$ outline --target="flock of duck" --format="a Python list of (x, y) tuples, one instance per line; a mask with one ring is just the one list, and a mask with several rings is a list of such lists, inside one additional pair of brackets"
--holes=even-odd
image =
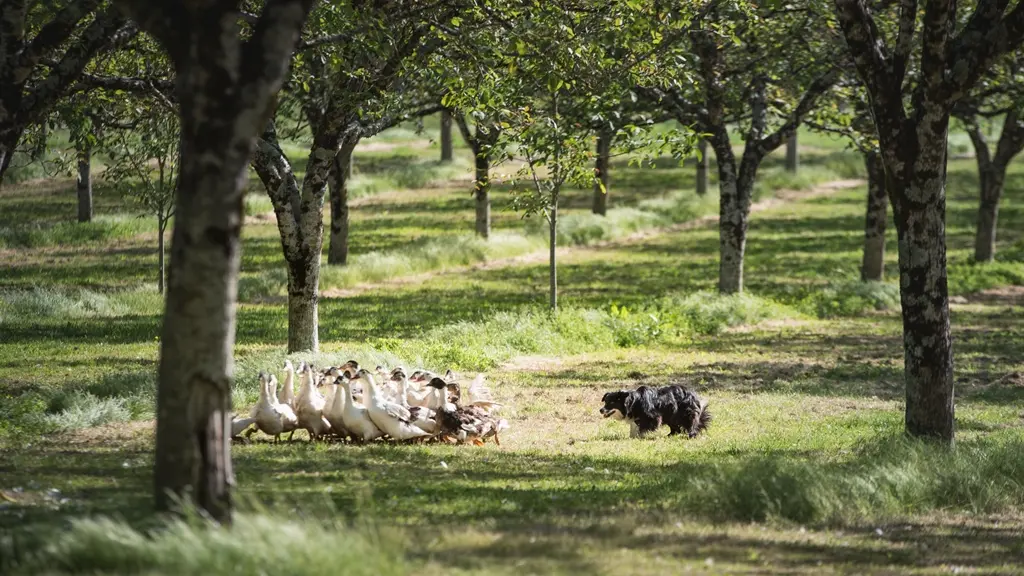
[[(311, 441), (333, 437), (360, 443), (383, 439), (398, 441), (422, 441), (433, 440), (459, 444), (469, 442), (480, 446), (491, 437), (500, 445), (499, 432), (508, 428), (508, 422), (495, 414), (501, 405), (494, 402), (481, 374), (464, 390), (450, 370), (442, 377), (425, 370), (416, 370), (407, 376), (405, 369), (399, 366), (390, 371), (378, 366), (374, 374), (353, 362), (319, 371), (303, 362), (297, 370), (286, 360), (282, 376), (283, 384), (279, 391), (277, 378), (264, 372), (259, 373), (260, 398), (247, 417), (235, 417), (232, 422), (232, 438), (239, 438), (244, 433), (248, 439), (257, 429), (279, 441), (282, 434), (288, 433), (290, 441), (296, 430), (306, 430)], [(293, 390), (296, 374), (300, 380), (298, 394)]]

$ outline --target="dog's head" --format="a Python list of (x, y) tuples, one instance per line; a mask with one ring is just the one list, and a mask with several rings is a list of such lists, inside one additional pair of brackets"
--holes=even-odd
[(613, 417), (620, 420), (626, 418), (627, 408), (627, 403), (632, 393), (629, 391), (621, 390), (619, 391), (606, 393), (602, 399), (604, 406), (599, 410), (604, 418)]

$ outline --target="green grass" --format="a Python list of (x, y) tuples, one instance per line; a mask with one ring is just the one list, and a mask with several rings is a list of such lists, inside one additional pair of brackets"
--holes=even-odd
[[(152, 422), (161, 302), (152, 287), (154, 237), (147, 228), (132, 236), (0, 249), (0, 531), (0, 571), (19, 573), (382, 573), (454, 574), (743, 572), (750, 573), (945, 573), (956, 567), (982, 573), (1016, 573), (1024, 550), (1018, 535), (1024, 524), (1022, 393), (1024, 312), (1019, 290), (1022, 274), (1024, 171), (1014, 163), (1008, 179), (995, 265), (971, 265), (977, 184), (971, 160), (950, 160), (947, 220), (950, 291), (967, 296), (952, 307), (958, 440), (952, 452), (902, 438), (903, 360), (895, 234), (888, 230), (885, 284), (857, 283), (863, 239), (863, 188), (776, 203), (751, 215), (743, 296), (716, 296), (718, 235), (712, 221), (669, 227), (717, 213), (717, 197), (693, 195), (693, 168), (668, 161), (648, 170), (614, 166), (608, 218), (589, 215), (591, 190), (566, 189), (562, 214), (559, 315), (547, 313), (546, 229), (508, 210), (506, 188), (495, 186), (494, 241), (472, 238), (473, 200), (464, 177), (466, 150), (452, 172), (434, 171), (437, 148), (406, 130), (369, 141), (388, 144), (356, 153), (356, 173), (384, 184), (352, 203), (352, 262), (346, 269), (325, 268), (320, 310), (322, 353), (287, 356), (324, 365), (354, 358), (363, 363), (484, 371), (511, 425), (499, 447), (310, 444), (257, 442), (232, 447), (241, 513), (233, 530), (214, 528), (194, 518), (169, 522), (152, 516)], [(245, 225), (233, 402), (240, 412), (255, 401), (258, 370), (278, 372), (286, 356), (285, 277), (274, 221), (255, 217)], [(633, 442), (624, 423), (600, 418), (601, 397), (608, 389), (679, 382), (707, 397), (715, 419), (707, 435), (693, 440), (662, 437)], [(825, 179), (858, 177), (860, 160), (826, 137), (800, 134), (808, 152), (796, 177), (782, 172), (779, 154), (768, 157), (758, 184), (762, 199), (777, 189), (805, 189)], [(0, 226), (54, 228), (73, 216), (73, 191), (64, 183), (35, 183), (0, 191)], [(116, 221), (127, 213), (117, 198), (99, 195), (98, 212)], [(252, 194), (246, 213), (264, 215), (270, 206)]]
[(311, 519), (301, 520), (254, 514), (239, 514), (230, 529), (220, 528), (195, 516), (182, 520), (173, 520), (154, 530), (143, 532), (121, 521), (102, 518), (74, 520), (69, 529), (55, 538), (39, 553), (19, 566), (15, 574), (125, 574), (129, 573), (239, 575), (282, 573), (313, 576), (337, 574), (341, 569), (345, 574), (382, 576), (405, 574), (404, 568), (394, 552), (397, 544), (381, 538), (372, 526), (347, 526), (342, 523)]

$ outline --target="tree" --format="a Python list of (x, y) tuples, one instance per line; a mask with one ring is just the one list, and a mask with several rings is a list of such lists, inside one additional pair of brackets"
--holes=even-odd
[[(396, 0), (357, 10), (343, 3), (323, 3), (317, 9), (294, 58), (290, 88), (285, 97), (298, 103), (313, 135), (304, 178), (300, 184), (287, 157), (278, 142), (278, 129), (288, 119), (280, 114), (266, 126), (251, 162), (273, 203), (288, 269), (288, 351), (319, 350), (318, 307), (321, 251), (323, 244), (323, 208), (325, 197), (330, 193), (332, 210), (330, 264), (344, 264), (348, 257), (348, 230), (347, 181), (352, 152), (361, 138), (372, 136), (408, 117), (415, 104), (399, 88), (407, 74), (432, 50), (436, 48), (437, 25), (459, 7), (449, 4), (426, 11), (415, 5)], [(438, 111), (439, 105), (433, 102), (417, 109), (415, 115)]]
[[(712, 1), (706, 5), (706, 14), (689, 30), (688, 42), (677, 50), (666, 53), (661, 74), (651, 77), (666, 79), (660, 85), (642, 84), (637, 88), (641, 94), (675, 116), (682, 125), (689, 126), (704, 134), (717, 159), (720, 200), (719, 234), (720, 238), (719, 292), (727, 294), (741, 292), (743, 288), (743, 268), (750, 209), (755, 178), (763, 159), (795, 134), (798, 127), (837, 80), (837, 72), (828, 33), (811, 38), (802, 31), (821, 26), (825, 18), (809, 3), (775, 9), (770, 4), (760, 7), (742, 2), (734, 3)], [(741, 160), (735, 157), (730, 139), (730, 129), (739, 123), (745, 142)], [(696, 55), (695, 63), (690, 61), (689, 53)]]
[(472, 127), (472, 129), (464, 113), (454, 111), (452, 115), (464, 139), (473, 152), (475, 169), (474, 176), (475, 220), (475, 233), (485, 239), (489, 238), (491, 229), (490, 175), (492, 151), (496, 145), (501, 134), (501, 125), (494, 122), (488, 122), (482, 113), (478, 114)]
[[(978, 167), (980, 190), (974, 256), (975, 262), (990, 262), (994, 259), (998, 211), (1008, 166), (1011, 160), (1024, 149), (1024, 121), (1020, 104), (1024, 91), (1023, 57), (1018, 53), (1006, 58), (981, 79), (973, 91), (953, 107), (953, 115), (961, 121), (969, 136), (973, 146)], [(982, 125), (998, 118), (1002, 120), (1000, 133), (993, 153)]]
[[(945, 174), (948, 127), (951, 108), (965, 96), (998, 56), (1017, 47), (1024, 36), (1024, 4), (1019, 3), (1007, 13), (1008, 0), (980, 0), (962, 25), (958, 25), (954, 0), (929, 0), (921, 15), (916, 0), (901, 0), (894, 26), (881, 27), (877, 19), (888, 17), (862, 0), (835, 0), (836, 13), (849, 50), (869, 98), (899, 240), (906, 393), (905, 428), (910, 435), (933, 438), (952, 445), (954, 437), (953, 359), (948, 300), (945, 231)], [(908, 105), (903, 96), (908, 82), (913, 84)], [(908, 74), (911, 61), (919, 62), (917, 74)], [(895, 30), (895, 38), (886, 38), (883, 29)], [(919, 50), (915, 53), (915, 36), (919, 36)]]
[(147, 216), (156, 216), (158, 227), (158, 292), (163, 294), (165, 290), (166, 271), (165, 262), (165, 232), (174, 214), (174, 197), (180, 162), (178, 151), (179, 141), (179, 130), (175, 110), (155, 107), (136, 107), (133, 112), (120, 116), (131, 123), (131, 129), (116, 130), (101, 144), (111, 161), (107, 166), (104, 177), (137, 203)]
[(0, 182), (6, 172), (18, 143), (29, 126), (40, 122), (79, 77), (91, 59), (105, 47), (119, 43), (135, 34), (135, 30), (118, 11), (101, 0), (73, 0), (60, 4), (23, 1), (0, 2), (0, 114)]
[[(239, 2), (198, 2), (182, 0), (116, 0), (118, 5), (165, 47), (176, 72), (176, 95), (180, 108), (180, 165), (175, 205), (176, 220), (172, 236), (170, 271), (162, 335), (157, 400), (157, 421), (154, 481), (157, 509), (169, 509), (179, 497), (189, 499), (220, 522), (231, 522), (231, 487), (234, 481), (230, 456), (231, 391), (235, 329), (235, 304), (240, 263), (240, 238), (247, 167), (256, 139), (266, 123), (313, 0), (267, 0), (259, 17), (242, 14)], [(240, 22), (244, 18), (253, 22), (251, 35), (243, 39)]]

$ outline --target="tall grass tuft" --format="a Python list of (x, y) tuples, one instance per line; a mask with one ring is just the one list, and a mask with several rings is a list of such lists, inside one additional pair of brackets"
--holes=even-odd
[[(670, 220), (659, 213), (646, 211), (634, 208), (619, 208), (609, 210), (606, 216), (602, 216), (587, 212), (579, 213), (570, 213), (561, 217), (558, 222), (557, 241), (561, 246), (584, 246), (603, 241), (618, 239), (638, 231), (668, 224)], [(544, 238), (548, 237), (548, 222), (543, 218), (531, 218), (526, 220), (526, 230), (528, 235)]]
[(405, 574), (401, 551), (396, 542), (385, 540), (371, 528), (357, 530), (345, 525), (312, 519), (301, 520), (254, 514), (237, 514), (231, 527), (220, 527), (195, 518), (169, 520), (165, 526), (148, 532), (139, 531), (122, 521), (106, 518), (72, 520), (68, 530), (53, 535), (50, 541), (41, 551), (14, 568), (13, 572), (19, 574), (137, 574), (160, 575), (200, 574), (215, 576), (266, 574), (286, 574), (298, 576), (333, 576), (337, 574), (376, 576)]
[(125, 215), (116, 216), (98, 216), (91, 222), (86, 223), (68, 222), (49, 224), (30, 223), (21, 225), (0, 227), (0, 248), (33, 248), (47, 246), (78, 246), (91, 243), (106, 242), (130, 238), (153, 229), (154, 225), (149, 220)]
[(384, 282), (398, 277), (431, 271), (443, 271), (453, 268), (504, 258), (517, 256), (540, 249), (543, 244), (539, 240), (512, 233), (494, 233), (488, 241), (471, 235), (434, 238), (419, 242), (403, 249), (384, 252), (374, 252), (353, 256), (347, 266), (324, 266), (321, 271), (321, 289), (345, 288), (364, 283)]
[(856, 316), (872, 310), (900, 310), (900, 293), (898, 284), (851, 280), (833, 283), (808, 295), (799, 305), (801, 309), (820, 318), (845, 317)]
[(150, 314), (159, 310), (162, 300), (161, 296), (154, 291), (144, 289), (105, 293), (84, 289), (36, 288), (28, 290), (16, 289), (0, 290), (0, 323), (18, 319), (115, 317), (134, 314)]
[(690, 491), (696, 496), (686, 505), (709, 517), (748, 521), (779, 519), (801, 522), (839, 522), (878, 521), (910, 514), (949, 509), (979, 513), (1010, 509), (1024, 505), (1024, 439), (1018, 433), (993, 435), (979, 440), (962, 441), (952, 450), (925, 442), (896, 437), (863, 447), (845, 462), (829, 463), (785, 455), (768, 454), (762, 457), (725, 462), (708, 463), (689, 478)]

